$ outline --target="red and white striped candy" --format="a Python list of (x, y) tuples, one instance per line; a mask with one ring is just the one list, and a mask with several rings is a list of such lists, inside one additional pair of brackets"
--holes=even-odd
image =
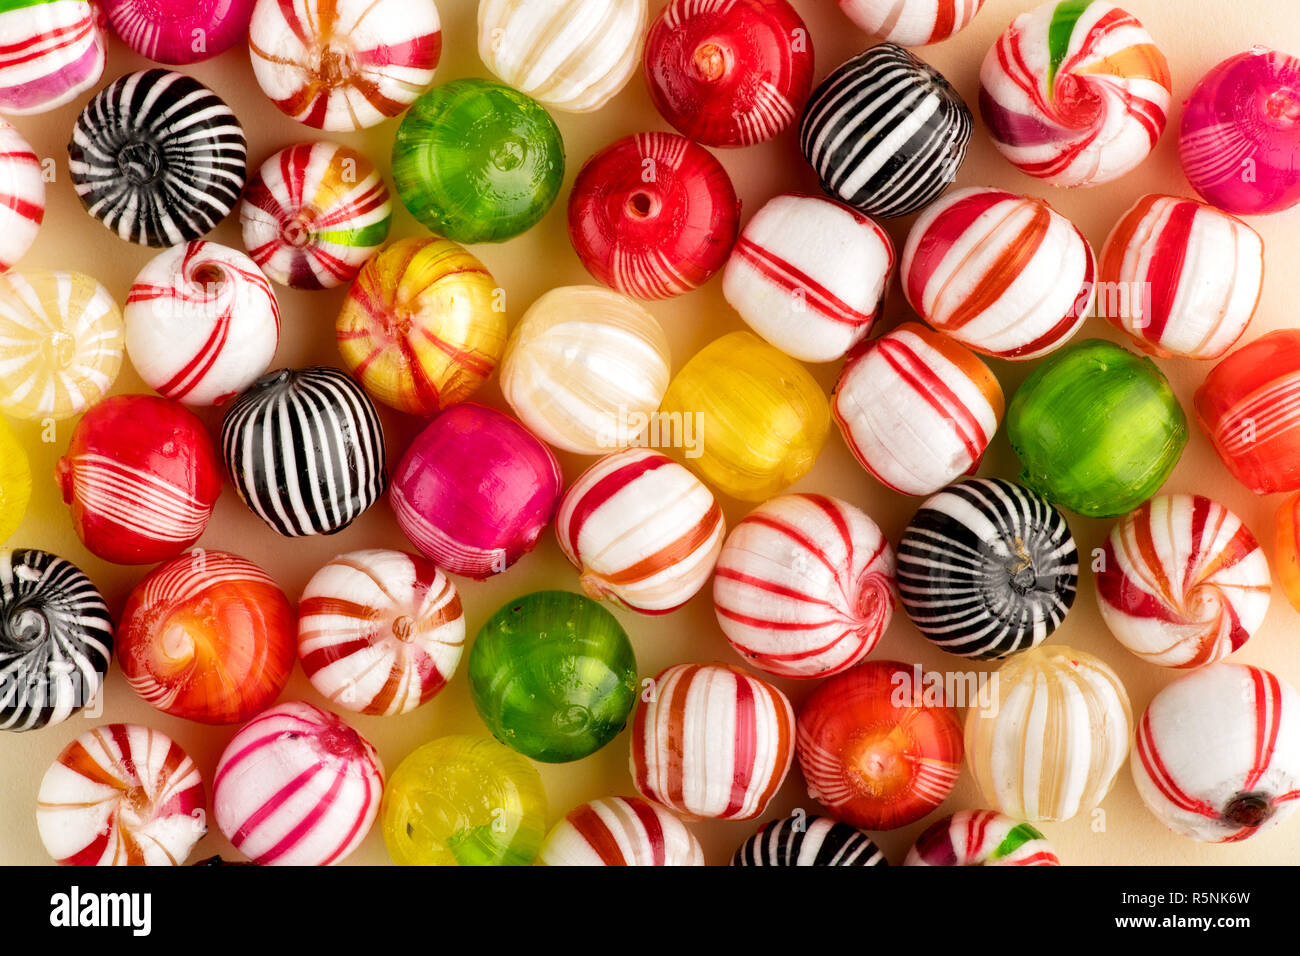
[(979, 11), (985, 0), (839, 0), (840, 8), (858, 27), (882, 40), (910, 47), (940, 42), (966, 27)]
[(40, 160), (27, 142), (9, 122), (0, 117), (0, 273), (7, 271), (28, 251), (35, 239), (44, 217), (45, 205), (45, 189)]
[(539, 863), (550, 866), (705, 866), (703, 848), (687, 827), (674, 815), (646, 800), (636, 797), (611, 797), (591, 801), (572, 809), (548, 834), (539, 855)]
[(218, 826), (238, 850), (260, 865), (332, 865), (346, 858), (364, 839), (378, 812), (383, 788), (383, 769), (374, 747), (339, 718), (304, 702), (288, 702), (267, 710), (244, 726), (227, 746), (218, 763), (214, 785), (213, 813)]
[(6, 0), (0, 7), (0, 112), (11, 115), (36, 114), (53, 110), (76, 99), (99, 81), (105, 66), (107, 30), (106, 18), (99, 4), (91, 0)]

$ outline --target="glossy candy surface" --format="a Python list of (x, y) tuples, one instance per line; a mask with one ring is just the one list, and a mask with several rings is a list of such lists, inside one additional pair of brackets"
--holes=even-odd
[(744, 820), (760, 816), (785, 779), (794, 754), (795, 718), (788, 700), (778, 689), (736, 667), (719, 664), (682, 664), (667, 668), (654, 679), (654, 694), (642, 697), (633, 722), (630, 771), (640, 794), (678, 812), (697, 818)]
[(895, 252), (888, 234), (873, 221), (849, 207), (821, 197), (782, 195), (769, 200), (748, 222), (737, 241), (724, 272), (723, 291), (727, 300), (757, 334), (789, 355), (807, 362), (837, 361), (868, 335), (877, 317), (894, 268)]
[(24, 518), (32, 493), (32, 477), (30, 464), (26, 451), (6, 421), (0, 418), (0, 545), (8, 540), (19, 528)]
[(940, 42), (966, 27), (982, 7), (984, 0), (839, 0), (840, 8), (859, 28), (883, 40), (906, 46), (917, 46)]
[(245, 41), (254, 6), (253, 0), (120, 0), (101, 0), (113, 31), (135, 52), (153, 61), (170, 65), (195, 63), (218, 55)]
[(336, 335), (344, 363), (378, 401), (405, 412), (428, 417), (471, 396), (492, 373), (507, 343), (507, 321), (503, 298), (494, 279), (480, 261), (456, 243), (443, 239), (404, 239), (392, 243), (364, 265), (349, 292), (336, 322)]
[(995, 147), (1023, 172), (1058, 186), (1091, 186), (1119, 178), (1144, 160), (1162, 134), (1172, 96), (1168, 62), (1137, 18), (1104, 0), (1051, 0), (1015, 18), (986, 56), (980, 71), (980, 110)]
[(0, 114), (17, 115), (47, 112), (70, 102), (98, 83), (105, 65), (107, 39), (102, 10), (93, 0), (8, 0), (0, 9), (0, 37), (4, 38), (0, 63)]
[(889, 861), (866, 833), (848, 824), (839, 822), (825, 816), (801, 814), (767, 823), (736, 850), (731, 861), (731, 866), (887, 866)]
[(173, 401), (146, 395), (117, 395), (96, 404), (77, 423), (64, 456), (58, 460), (54, 474), (64, 500), (70, 507), (74, 528), (86, 548), (103, 559), (118, 564), (148, 564), (172, 558), (191, 546), (203, 534), (221, 491), (222, 477), (216, 450), (203, 423), (193, 413)]
[(705, 866), (704, 853), (698, 841), (686, 826), (670, 812), (640, 797), (610, 797), (590, 801), (572, 809), (549, 832), (539, 854), (538, 863), (551, 866)]
[(451, 677), (461, 657), (465, 635), (464, 613), (457, 587), (433, 564), (413, 554), (385, 549), (370, 549), (335, 556), (310, 578), (298, 604), (298, 653), (303, 669), (317, 691), (335, 705), (357, 713), (380, 715), (405, 714), (433, 698)]
[[(642, 299), (663, 299), (682, 295), (702, 285), (724, 265), (738, 234), (740, 204), (726, 170), (707, 150), (676, 134), (653, 132), (622, 138), (591, 157), (577, 175), (568, 204), (569, 235), (579, 259), (597, 280), (625, 294)], [(646, 182), (646, 170), (654, 169), (653, 181)]]
[(1000, 479), (970, 479), (949, 487), (924, 502), (903, 533), (898, 552), (898, 588), (903, 607), (922, 635), (943, 649), (958, 656), (992, 660), (1011, 656), (1043, 642), (1063, 621), (1075, 598), (1078, 574), (1078, 550), (1065, 518), (1040, 495)]
[(1300, 493), (1288, 496), (1276, 510), (1273, 544), (1273, 567), (1289, 602), (1300, 610)]
[(371, 127), (404, 111), (432, 83), (442, 50), (441, 24), (434, 0), (257, 0), (249, 30), (253, 70), (261, 89), (282, 112), (311, 127), (329, 131), (349, 131)]
[(378, 813), (384, 784), (382, 762), (368, 741), (336, 716), (295, 700), (267, 710), (242, 727), (226, 747), (217, 765), (213, 788), (213, 815), (219, 828), (239, 851), (259, 865), (313, 866), (332, 865), (345, 859), (364, 839)]
[(124, 312), (127, 352), (142, 380), (164, 397), (195, 406), (220, 405), (249, 387), (269, 367), (279, 342), (280, 314), (276, 297), (268, 281), (252, 259), (235, 250), (212, 242), (195, 241), (166, 250), (150, 261), (136, 277), (129, 292)]
[(197, 80), (173, 71), (154, 69), (124, 75), (96, 94), (79, 115), (68, 147), (70, 175), (77, 194), (86, 210), (124, 240), (156, 247), (168, 247), (203, 237), (231, 213), (245, 184), (247, 143), (242, 127), (225, 102)]
[(240, 499), (272, 529), (287, 537), (340, 532), (381, 497), (386, 485), (385, 440), (376, 408), (360, 387), (342, 372), (326, 366), (299, 370), (279, 369), (261, 377), (228, 407), (221, 427), (221, 448), (226, 470)]
[(820, 495), (782, 495), (759, 506), (733, 528), (719, 557), (713, 583), (713, 600), (718, 623), (734, 649), (750, 664), (774, 675), (799, 678), (817, 678), (840, 672), (864, 658), (877, 645), (892, 617), (895, 599), (894, 554), (886, 538), (867, 514), (843, 500)]
[(86, 731), (70, 743), (44, 774), (37, 796), (36, 825), (47, 852), (61, 865), (84, 866), (182, 865), (206, 831), (204, 787), (197, 766), (175, 742), (160, 732), (135, 724), (111, 723)]
[(399, 526), (417, 548), (444, 570), (481, 580), (503, 571), (531, 551), (555, 512), (562, 488), (561, 470), (551, 451), (513, 418), (485, 406), (466, 402), (442, 413), (415, 438), (394, 472), (389, 500)]
[(333, 288), (352, 281), (388, 237), (392, 216), (392, 199), (382, 176), (365, 156), (347, 147), (329, 143), (302, 143), (282, 149), (269, 157), (249, 179), (240, 208), (243, 245), (268, 278), (283, 285), (310, 290)]
[(1169, 667), (1197, 667), (1221, 659), (1239, 648), (1261, 626), (1269, 605), (1271, 587), (1267, 558), (1254, 536), (1234, 513), (1204, 496), (1180, 494), (1153, 498), (1118, 523), (1107, 538), (1099, 569), (1094, 566), (1098, 603), (1104, 621), (1119, 642), (1147, 662)]
[(1167, 379), (1153, 363), (1111, 343), (1090, 338), (1070, 345), (1039, 365), (1016, 392), (1006, 414), (1007, 435), (1023, 466), (1018, 480), (1053, 501), (1087, 517), (1104, 517), (1127, 513), (1156, 493), (1177, 464), (1188, 439), (1187, 420)]
[(909, 852), (905, 862), (906, 866), (1058, 866), (1061, 862), (1046, 838), (1034, 827), (997, 812), (984, 810), (963, 810), (936, 822), (926, 829)]
[(547, 804), (540, 775), (528, 760), (493, 739), (473, 736), (447, 736), (433, 740), (410, 753), (393, 772), (384, 796), (381, 822), (388, 853), (398, 865), (443, 866), (505, 865), (526, 866), (532, 863), (541, 848), (546, 826)]
[(968, 108), (943, 76), (907, 51), (891, 43), (878, 44), (853, 57), (832, 71), (815, 89), (802, 115), (799, 132), (800, 148), (828, 194), (873, 217), (896, 218), (919, 210), (939, 196), (953, 180), (965, 157), (974, 121)]
[(591, 599), (565, 591), (540, 591), (507, 602), (483, 625), (474, 641), (468, 662), (470, 689), (477, 712), (497, 739), (534, 760), (553, 763), (577, 760), (601, 749), (623, 729), (634, 705), (638, 687), (636, 660), (628, 636), (613, 615)]
[(41, 160), (23, 137), (9, 122), (0, 117), (0, 273), (7, 271), (28, 251), (35, 239), (44, 218), (46, 193)]

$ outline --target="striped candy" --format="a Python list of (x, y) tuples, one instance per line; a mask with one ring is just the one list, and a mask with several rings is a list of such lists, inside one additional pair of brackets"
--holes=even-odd
[(608, 598), (629, 609), (651, 614), (667, 613), (685, 604), (709, 579), (723, 544), (726, 521), (710, 490), (682, 466), (663, 455), (645, 448), (630, 448), (603, 458), (576, 479), (563, 496), (556, 514), (556, 532), (562, 552), (581, 573), (582, 588), (595, 600)]
[(587, 802), (573, 809), (548, 833), (539, 855), (538, 863), (550, 866), (705, 866), (704, 853), (697, 839), (678, 818), (656, 805), (638, 797), (610, 797)]
[(281, 317), (273, 289), (254, 261), (238, 251), (212, 242), (195, 241), (164, 251), (150, 261), (134, 279), (124, 311), (126, 350), (142, 380), (164, 397), (195, 406), (220, 405), (241, 392), (266, 371), (277, 349)]
[(1044, 836), (1032, 826), (997, 812), (984, 810), (963, 810), (936, 822), (926, 829), (909, 852), (905, 862), (905, 866), (1059, 866), (1060, 860)]
[(248, 182), (239, 211), (243, 242), (251, 257), (273, 281), (296, 288), (312, 290), (333, 288), (353, 280), (388, 237), (392, 216), (392, 202), (386, 183), (372, 163), (356, 150), (330, 143), (305, 143), (281, 149), (266, 160)]
[(1004, 408), (1003, 394), (995, 376), (982, 362), (962, 346), (915, 323), (906, 323), (874, 340), (845, 367), (836, 386), (831, 408), (845, 441), (859, 463), (887, 488), (904, 494), (927, 495), (976, 470), (999, 424)]
[(800, 814), (767, 823), (736, 850), (731, 861), (731, 866), (888, 866), (888, 860), (867, 834), (854, 827), (823, 816)]
[(0, 5), (0, 96), (0, 112), (11, 115), (44, 113), (70, 102), (99, 81), (105, 65), (107, 40), (103, 14), (94, 0), (5, 0)]
[(1163, 131), (1172, 94), (1168, 62), (1140, 22), (1129, 13), (1103, 0), (1050, 0), (1015, 19), (990, 50), (981, 67), (979, 107), (995, 147), (1021, 171), (1057, 186), (1090, 186), (1115, 179), (1138, 165), (1148, 155)]
[(1197, 667), (1221, 659), (1239, 648), (1261, 625), (1269, 605), (1271, 587), (1267, 560), (1255, 537), (1230, 510), (1200, 495), (1174, 495), (1152, 498), (1117, 524), (1108, 536), (1096, 577), (1098, 604), (1104, 621), (1120, 643), (1147, 662), (1170, 667)]
[(69, 146), (69, 169), (77, 195), (88, 212), (124, 240), (156, 247), (167, 247), (203, 237), (231, 213), (245, 184), (247, 143), (242, 127), (226, 103), (200, 82), (174, 71), (154, 69), (125, 75), (99, 92), (80, 113)]
[(660, 672), (639, 705), (633, 723), (630, 770), (640, 794), (678, 812), (698, 818), (745, 820), (761, 815), (784, 780), (793, 759), (795, 722), (790, 703), (778, 689), (736, 667), (718, 664), (680, 664)]
[(169, 64), (190, 64), (211, 58), (243, 42), (246, 36), (255, 0), (208, 0), (198, 3), (187, 0), (101, 0), (114, 31), (132, 50), (152, 61)]
[(1175, 832), (1201, 842), (1229, 843), (1242, 841), (1278, 825), (1300, 805), (1300, 696), (1289, 683), (1258, 667), (1219, 663), (1187, 675), (1163, 688), (1151, 701), (1139, 722), (1131, 767), (1139, 795), (1157, 819)]
[(917, 46), (940, 42), (966, 27), (982, 7), (984, 0), (839, 0), (840, 8), (858, 27), (882, 40), (906, 46)]
[(815, 678), (837, 673), (860, 661), (876, 646), (888, 625), (894, 609), (894, 553), (878, 527), (864, 512), (844, 501), (822, 495), (796, 494), (771, 499), (743, 518), (730, 533), (718, 559), (713, 584), (714, 608), (721, 628), (736, 651), (756, 667), (780, 677)]
[(782, 195), (767, 202), (745, 227), (733, 249), (724, 274), (723, 291), (728, 302), (759, 335), (788, 354), (805, 362), (838, 361), (869, 333), (880, 309), (895, 263), (894, 245), (881, 226), (849, 207), (821, 197)]
[(39, 835), (48, 853), (61, 865), (86, 866), (182, 865), (206, 831), (204, 787), (195, 763), (168, 736), (140, 725), (113, 723), (85, 732), (65, 747), (42, 778), (37, 797), (36, 823)]
[(0, 273), (7, 271), (28, 251), (35, 239), (44, 218), (45, 206), (45, 187), (41, 162), (31, 147), (18, 131), (4, 119), (0, 119)]
[(384, 784), (383, 768), (376, 751), (363, 737), (336, 716), (303, 702), (291, 701), (265, 711), (244, 726), (227, 745), (218, 763), (214, 780), (213, 813), (218, 827), (238, 850), (259, 865), (317, 866), (337, 864), (353, 852), (366, 836), (378, 812)]
[(285, 536), (332, 534), (344, 529), (379, 498), (387, 483), (385, 439), (376, 409), (364, 392), (341, 371), (326, 366), (298, 370), (282, 369), (265, 375), (228, 407), (221, 429), (222, 455), (232, 483), (242, 501), (273, 529)]
[(906, 300), (928, 324), (975, 351), (1010, 360), (1029, 360), (1058, 349), (1076, 332), (1088, 314), (1095, 295), (1096, 261), (1084, 234), (1042, 200), (984, 187), (956, 190), (924, 212), (914, 224), (904, 249), (900, 275)]
[(257, 0), (248, 32), (254, 73), (262, 90), (281, 111), (307, 126), (330, 131), (349, 131), (371, 127), (400, 113), (431, 86), (442, 48), (439, 14), (433, 0)]
[(907, 215), (931, 203), (953, 181), (965, 157), (974, 121), (967, 107), (943, 76), (907, 51), (891, 43), (882, 43), (859, 54), (832, 71), (812, 93), (803, 114), (799, 132), (801, 151), (818, 176), (824, 191), (869, 215), (890, 218)]

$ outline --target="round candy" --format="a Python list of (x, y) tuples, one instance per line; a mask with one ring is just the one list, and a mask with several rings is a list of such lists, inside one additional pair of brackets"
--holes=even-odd
[(909, 852), (905, 862), (906, 866), (1059, 866), (1060, 861), (1050, 844), (1042, 834), (1032, 826), (997, 812), (984, 810), (964, 810), (936, 822), (923, 832)]
[(1192, 668), (1217, 661), (1239, 648), (1261, 626), (1269, 605), (1271, 587), (1267, 559), (1255, 538), (1234, 513), (1202, 495), (1179, 495), (1155, 497), (1119, 522), (1110, 533), (1095, 574), (1098, 603), (1104, 621), (1121, 644), (1146, 661), (1163, 666)]
[(705, 866), (704, 853), (698, 841), (686, 826), (673, 814), (640, 797), (610, 797), (591, 801), (574, 808), (548, 833), (538, 858), (540, 864), (550, 866)]
[(1258, 45), (1249, 50), (1220, 62), (1200, 80), (1185, 103), (1180, 126), (1179, 145), (1182, 168), (1190, 185), (1209, 203), (1228, 212), (1246, 215), (1273, 213), (1293, 207), (1300, 199), (1300, 60)]
[(797, 754), (810, 796), (837, 817), (860, 829), (893, 829), (918, 820), (945, 800), (960, 775), (963, 752), (961, 728), (953, 709), (924, 700), (920, 667), (892, 661), (865, 662), (820, 684), (805, 701), (798, 718)]
[(1171, 82), (1167, 60), (1141, 23), (1129, 13), (1103, 0), (1051, 0), (1014, 19), (987, 55), (980, 70), (980, 111), (995, 147), (1022, 172), (1061, 187), (1091, 186), (1115, 179), (1142, 163), (1163, 132), (1171, 98)]
[(446, 83), (422, 95), (399, 125), (392, 151), (392, 172), (397, 193), (411, 214), (434, 233), (463, 243), (498, 242), (518, 236), (535, 226), (550, 209), (559, 193), (565, 171), (564, 146), (560, 131), (544, 108), (520, 92), (488, 80), (469, 78)]
[(770, 140), (794, 123), (811, 90), (814, 59), (811, 39), (801, 17), (786, 0), (733, 0), (723, 3), (699, 3), (694, 0), (670, 0), (651, 25), (645, 44), (644, 67), (650, 95), (660, 113), (684, 136), (709, 147), (743, 147)]
[(433, 0), (257, 0), (249, 29), (253, 71), (262, 90), (282, 112), (311, 127), (329, 131), (349, 131), (371, 127), (402, 112), (431, 84), (442, 50), (440, 19)]
[(124, 312), (127, 352), (141, 379), (164, 397), (196, 406), (219, 405), (245, 390), (268, 368), (278, 346), (281, 314), (271, 285), (252, 259), (237, 251), (213, 242), (195, 241), (161, 252), (139, 272), (130, 290)]
[(1060, 645), (1035, 648), (1012, 659), (992, 676), (988, 698), (967, 710), (965, 740), (969, 766), (983, 795), (993, 807), (1020, 821), (1063, 821), (1092, 810), (1105, 798), (1129, 752), (1132, 716), (1128, 697), (1117, 675), (1106, 663), (1090, 654)]
[(731, 860), (731, 866), (887, 866), (889, 861), (866, 833), (848, 824), (838, 822), (827, 817), (801, 814), (769, 822), (737, 849)]
[(709, 488), (683, 467), (660, 453), (642, 448), (630, 448), (599, 460), (572, 483), (559, 504), (554, 525), (561, 550), (580, 573), (583, 590), (594, 599), (610, 599), (627, 608), (647, 614), (663, 614), (681, 607), (701, 589), (713, 571), (725, 537), (725, 519)]
[(840, 360), (869, 333), (878, 315), (896, 258), (890, 236), (876, 223), (849, 207), (821, 197), (782, 195), (767, 202), (744, 228), (728, 260), (722, 287), (726, 299), (756, 333), (789, 355), (809, 363)]
[(882, 532), (866, 513), (844, 501), (822, 495), (794, 494), (770, 499), (742, 519), (729, 534), (718, 560), (713, 583), (714, 608), (721, 628), (734, 649), (752, 665), (780, 677), (819, 678), (845, 670), (869, 654), (881, 638), (892, 616), (895, 598), (894, 554)]
[(363, 391), (341, 371), (326, 366), (299, 370), (281, 369), (263, 376), (229, 406), (221, 427), (221, 449), (227, 472), (240, 499), (272, 529), (287, 537), (340, 532), (378, 500), (387, 482), (385, 440), (376, 408)]
[(795, 720), (789, 701), (778, 689), (736, 667), (719, 664), (681, 664), (663, 670), (643, 696), (633, 724), (630, 769), (638, 791), (644, 796), (678, 812), (699, 818), (743, 820), (760, 816), (784, 780), (793, 759)]
[(670, 357), (668, 339), (658, 321), (638, 303), (614, 291), (592, 286), (569, 286), (547, 292), (530, 307), (511, 335), (501, 366), (500, 382), (503, 395), (517, 415), (535, 434), (561, 450), (591, 455), (601, 454), (636, 443), (651, 423), (670, 381)]
[(0, 412), (32, 421), (69, 419), (102, 399), (116, 379), (122, 363), (124, 340), (123, 317), (109, 292), (94, 279), (81, 273), (60, 271), (35, 271), (0, 274)]
[(694, 441), (673, 451), (690, 467), (725, 494), (747, 501), (761, 501), (774, 496), (804, 476), (814, 465), (825, 443), (830, 424), (830, 409), (823, 389), (801, 364), (744, 330), (723, 336), (699, 351), (674, 377), (661, 404), (661, 416), (673, 421), (680, 417), (683, 438), (692, 433)]
[(122, 670), (134, 692), (164, 713), (208, 724), (233, 724), (245, 721), (272, 703), (284, 688), (294, 662), (295, 628), (293, 608), (269, 574), (248, 560), (226, 552), (198, 549), (159, 566), (134, 587), (123, 608), (119, 633), (119, 656)]
[(316, 866), (337, 864), (362, 843), (377, 815), (383, 790), (383, 767), (371, 743), (336, 716), (295, 700), (265, 711), (241, 728), (222, 753), (214, 777), (213, 814), (218, 827), (238, 850), (258, 865)]
[(113, 648), (113, 623), (102, 594), (81, 570), (63, 558), (45, 551), (0, 549), (0, 696), (0, 730), (25, 731), (60, 723), (96, 699), (110, 664)]
[(1292, 606), (1300, 610), (1300, 492), (1288, 497), (1277, 509), (1275, 523), (1274, 548), (1274, 566), (1285, 594)]
[(900, 277), (908, 303), (933, 327), (978, 352), (1010, 360), (1038, 358), (1062, 346), (1076, 332), (1089, 313), (1095, 294), (1096, 264), (1093, 252), (1080, 230), (1043, 201), (984, 187), (956, 190), (925, 211), (914, 224), (904, 249)]
[(271, 280), (301, 290), (329, 289), (352, 281), (388, 237), (392, 216), (392, 201), (383, 178), (371, 162), (353, 149), (330, 143), (303, 143), (283, 149), (270, 156), (248, 181), (239, 210), (243, 242), (250, 255)]
[(839, 0), (840, 8), (858, 27), (882, 40), (906, 46), (916, 46), (939, 42), (964, 29), (981, 9), (984, 0)]
[(446, 239), (405, 239), (392, 243), (363, 266), (336, 321), (336, 337), (345, 364), (377, 400), (404, 412), (428, 417), (471, 396), (492, 373), (508, 340), (504, 295), (482, 263), (462, 247)]
[(1078, 572), (1078, 550), (1066, 520), (1045, 498), (1010, 482), (997, 479), (971, 479), (949, 487), (925, 501), (904, 532), (898, 551), (898, 588), (903, 607), (922, 635), (938, 646), (958, 656), (989, 660), (1006, 658), (1040, 644), (1058, 627), (1075, 600)]
[(740, 203), (725, 169), (707, 150), (676, 134), (653, 132), (622, 138), (590, 158), (577, 175), (568, 204), (569, 236), (582, 264), (601, 283), (640, 299), (663, 299), (682, 295), (702, 285), (724, 265), (738, 234)]
[(846, 365), (836, 386), (831, 408), (845, 441), (859, 463), (887, 488), (904, 494), (927, 495), (977, 469), (1003, 415), (1003, 394), (995, 376), (979, 359), (956, 342), (910, 321), (875, 339)]
[(45, 209), (45, 194), (44, 173), (41, 160), (18, 131), (4, 119), (0, 118), (0, 273), (7, 271), (29, 250), (43, 221)]
[(191, 64), (216, 56), (243, 42), (246, 37), (255, 0), (154, 0), (103, 0), (105, 11), (114, 31), (135, 52), (153, 61), (170, 65)]
[(64, 501), (69, 505), (74, 528), (88, 551), (116, 564), (152, 564), (185, 552), (203, 534), (221, 491), (222, 477), (216, 450), (202, 421), (182, 406), (166, 399), (141, 395), (117, 395), (104, 400), (89, 410), (76, 425), (66, 453), (56, 464), (56, 479)]
[(562, 489), (562, 471), (550, 450), (515, 420), (494, 409), (468, 402), (443, 412), (415, 438), (396, 469), (389, 498), (399, 526), (420, 551), (445, 570), (480, 580), (503, 571), (532, 550), (556, 509)]
[(1023, 466), (1018, 480), (1051, 500), (1087, 517), (1106, 517), (1127, 513), (1156, 493), (1177, 464), (1188, 437), (1186, 418), (1168, 381), (1153, 362), (1103, 340), (1088, 339), (1066, 347), (1038, 366), (1018, 389), (1007, 411), (1007, 435)]
[(112, 723), (85, 732), (67, 745), (43, 775), (37, 797), (36, 822), (39, 836), (48, 853), (61, 865), (88, 866), (182, 865), (206, 831), (204, 787), (197, 766), (175, 742), (162, 733), (134, 724)]
[(47, 112), (72, 101), (99, 82), (104, 69), (106, 56), (106, 33), (102, 11), (94, 0), (8, 0), (0, 10), (0, 102), (0, 111), (11, 116)]
[(298, 605), (298, 653), (304, 671), (318, 692), (338, 706), (367, 715), (405, 714), (433, 698), (447, 683), (461, 658), (465, 634), (464, 612), (456, 586), (432, 563), (405, 552), (382, 549), (349, 552), (333, 558), (310, 578)]
[(587, 597), (563, 591), (542, 591), (520, 597), (501, 607), (479, 630), (468, 660), (470, 688), (476, 710), (497, 739), (534, 760), (553, 763), (577, 760), (596, 752), (622, 731), (633, 708), (638, 688), (636, 661), (628, 636), (613, 615)]
[(79, 116), (69, 146), (69, 169), (76, 193), (88, 212), (124, 240), (155, 247), (168, 247), (203, 237), (231, 213), (245, 184), (247, 143), (242, 127), (226, 103), (200, 82), (177, 72), (155, 69), (124, 75), (96, 94)]
[(1138, 793), (1156, 818), (1175, 832), (1203, 843), (1237, 843), (1278, 825), (1296, 809), (1300, 788), (1300, 696), (1289, 683), (1258, 667), (1220, 663), (1181, 677), (1157, 693), (1140, 719), (1131, 766)]
[(533, 862), (542, 844), (546, 825), (547, 805), (540, 775), (528, 760), (493, 739), (472, 736), (447, 736), (431, 741), (409, 754), (394, 771), (384, 795), (381, 822), (387, 851), (398, 865), (441, 866), (504, 865), (527, 866)]
[(480, 0), (478, 8), (478, 53), (485, 66), (507, 84), (553, 109), (586, 113), (598, 109), (624, 88), (639, 63), (643, 34), (647, 17), (647, 0)]
[(4, 419), (0, 418), (0, 544), (9, 539), (20, 527), (29, 504), (32, 490), (32, 478), (30, 464), (26, 451)]
[(801, 151), (818, 176), (824, 191), (869, 215), (890, 218), (905, 216), (932, 202), (954, 180), (966, 154), (974, 121), (968, 108), (942, 75), (898, 45), (882, 42), (836, 67), (815, 89), (803, 113), (799, 133)]

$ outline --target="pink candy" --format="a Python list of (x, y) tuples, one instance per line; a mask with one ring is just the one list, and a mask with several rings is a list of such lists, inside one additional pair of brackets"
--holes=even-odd
[(137, 53), (156, 62), (171, 65), (191, 64), (213, 57), (243, 42), (246, 38), (255, 0), (207, 0), (203, 3), (192, 0), (102, 0), (110, 24), (119, 37)]

